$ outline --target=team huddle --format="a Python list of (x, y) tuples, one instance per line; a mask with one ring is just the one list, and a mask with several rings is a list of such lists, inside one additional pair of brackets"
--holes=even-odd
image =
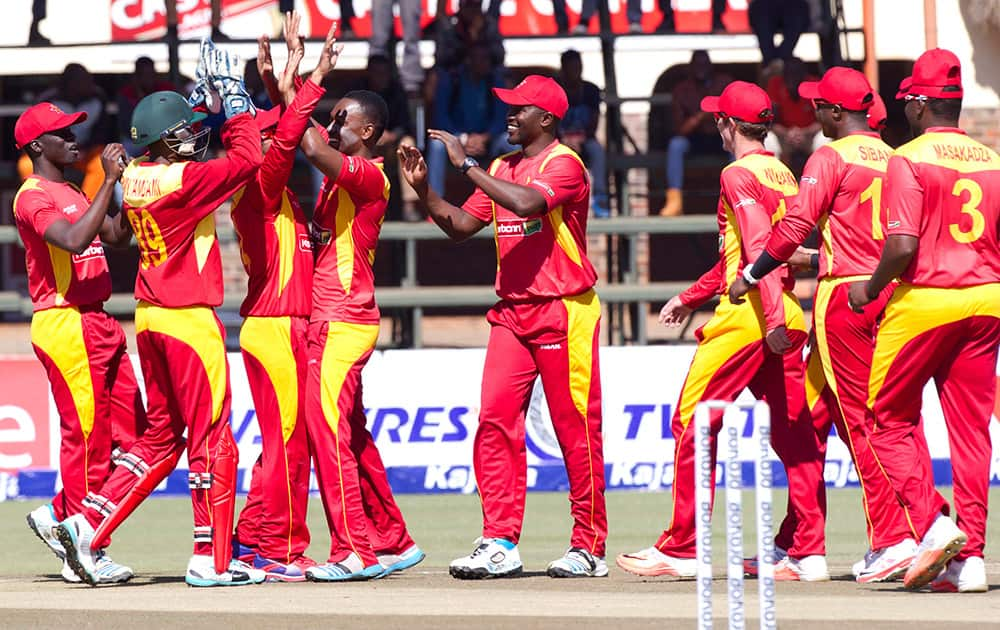
[[(374, 149), (386, 125), (387, 105), (372, 91), (350, 91), (334, 105), (326, 129), (310, 121), (341, 51), (330, 30), (316, 67), (303, 81), (298, 72), (304, 52), (296, 13), (285, 22), (286, 67), (276, 75), (266, 38), (259, 41), (258, 68), (275, 108), (257, 111), (243, 85), (239, 60), (204, 40), (191, 98), (157, 91), (137, 104), (131, 122), (132, 141), (148, 153), (130, 160), (119, 144), (103, 151), (105, 182), (91, 201), (63, 177), (79, 153), (70, 127), (83, 119), (42, 102), (19, 117), (14, 136), (34, 166), (13, 203), (17, 226), (25, 246), (33, 313), (32, 344), (47, 372), (61, 420), (61, 492), (27, 517), (29, 526), (63, 562), (63, 579), (95, 585), (128, 581), (134, 572), (106, 554), (113, 533), (187, 454), (193, 513), (193, 552), (184, 578), (190, 586), (375, 579), (413, 567), (426, 557), (407, 529), (364, 415), (361, 372), (375, 348), (380, 321), (372, 264), (391, 188)], [(673, 326), (716, 295), (721, 303), (697, 336), (699, 343), (672, 422), (675, 440), (672, 518), (654, 547), (616, 557), (619, 568), (642, 576), (695, 576), (694, 409), (701, 400), (734, 400), (746, 387), (772, 407), (772, 444), (788, 475), (788, 511), (776, 536), (776, 579), (826, 581), (824, 461), (831, 423), (849, 446), (862, 487), (869, 550), (853, 569), (859, 583), (903, 578), (908, 589), (986, 591), (984, 558), (990, 455), (989, 435), (1000, 329), (999, 157), (958, 130), (962, 90), (959, 60), (939, 48), (922, 55), (897, 94), (918, 137), (894, 152), (877, 134), (886, 110), (862, 73), (839, 67), (801, 88), (831, 142), (809, 158), (799, 186), (789, 169), (762, 148), (774, 110), (764, 90), (740, 81), (702, 102), (735, 160), (722, 171), (719, 205), (720, 262), (661, 311), (660, 321)], [(402, 173), (444, 233), (457, 242), (492, 224), (496, 232), (498, 303), (486, 314), (490, 326), (473, 460), (483, 516), (482, 534), (471, 553), (451, 562), (449, 572), (459, 580), (511, 576), (523, 571), (518, 549), (527, 489), (524, 416), (535, 380), (540, 376), (567, 470), (573, 526), (568, 550), (546, 567), (550, 577), (607, 576), (599, 343), (601, 308), (585, 247), (591, 184), (581, 158), (558, 140), (558, 124), (569, 108), (565, 93), (554, 80), (531, 74), (515, 88), (493, 91), (509, 108), (506, 133), (519, 150), (499, 157), (485, 170), (446, 131), (428, 131), (477, 190), (461, 207), (450, 204), (429, 188), (427, 166), (419, 149), (403, 144), (398, 151)], [(223, 328), (214, 311), (224, 299), (214, 211), (228, 200), (248, 280), (240, 345), (263, 440), (245, 506), (235, 515), (238, 451), (230, 426), (230, 383)], [(126, 245), (133, 236), (139, 244), (135, 338), (147, 395), (144, 406), (119, 324), (102, 310), (112, 288), (102, 244)], [(934, 484), (919, 413), (922, 386), (935, 378), (951, 441), (957, 526)], [(315, 472), (331, 538), (329, 557), (321, 564), (304, 555), (311, 539), (305, 518), (311, 469)], [(309, 221), (287, 184), (299, 149), (326, 176)], [(820, 271), (811, 333), (792, 290), (797, 266)], [(211, 129), (201, 124), (207, 112), (222, 113), (225, 157), (204, 161)], [(120, 214), (109, 207), (118, 180), (124, 195)], [(820, 251), (799, 247), (817, 226)], [(755, 575), (759, 559), (748, 559), (744, 569)], [(721, 414), (713, 417), (713, 439), (721, 428)]]

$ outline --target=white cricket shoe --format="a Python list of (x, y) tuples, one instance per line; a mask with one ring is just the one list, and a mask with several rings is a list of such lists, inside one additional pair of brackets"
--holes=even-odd
[(863, 557), (863, 558), (855, 562), (852, 566), (852, 575), (856, 578), (862, 573), (867, 565), (871, 562), (872, 558), (876, 552), (868, 548)]
[(470, 555), (455, 559), (450, 563), (449, 572), (452, 577), (459, 579), (475, 579), (509, 577), (522, 573), (523, 567), (516, 544), (501, 538), (479, 538), (476, 542), (476, 547)]
[(774, 575), (775, 581), (797, 581), (810, 582), (829, 581), (830, 577), (825, 556), (819, 555), (812, 555), (797, 559), (788, 556), (775, 565)]
[(248, 564), (235, 558), (231, 560), (227, 570), (221, 573), (216, 573), (213, 555), (193, 555), (189, 561), (184, 581), (191, 587), (237, 586), (263, 583), (267, 577), (265, 571), (253, 568)]
[(57, 525), (53, 530), (54, 534), (62, 545), (65, 551), (65, 559), (75, 574), (88, 584), (95, 586), (100, 582), (97, 567), (98, 555), (97, 550), (91, 549), (91, 542), (95, 533), (94, 529), (82, 514), (75, 514)]
[(908, 589), (917, 589), (927, 584), (937, 577), (952, 558), (960, 551), (967, 541), (967, 535), (959, 529), (951, 519), (943, 514), (939, 514), (920, 542), (913, 561), (903, 578), (904, 586)]
[(26, 516), (26, 520), (29, 527), (42, 542), (61, 560), (65, 559), (65, 550), (63, 546), (56, 537), (53, 530), (59, 523), (55, 517), (53, 505), (52, 507), (51, 503), (40, 506)]
[(931, 582), (931, 590), (938, 592), (956, 592), (960, 593), (981, 592), (987, 592), (989, 588), (986, 576), (984, 560), (980, 557), (970, 557), (963, 560), (952, 560), (947, 567), (936, 579)]
[(857, 583), (887, 582), (902, 576), (907, 571), (915, 556), (918, 545), (914, 539), (905, 539), (899, 543), (883, 549), (867, 553), (865, 557), (865, 565), (859, 569), (855, 576)]
[(697, 560), (693, 558), (680, 558), (667, 555), (655, 547), (651, 547), (629, 554), (619, 554), (616, 559), (616, 564), (625, 571), (640, 576), (659, 576), (666, 575), (680, 577), (695, 577), (697, 573)]
[(81, 583), (82, 581), (80, 577), (75, 573), (64, 557), (62, 564), (62, 568), (60, 574), (64, 582), (71, 583)]
[(562, 557), (549, 563), (546, 572), (548, 576), (558, 578), (589, 577), (605, 577), (609, 574), (605, 558), (595, 556), (582, 548), (570, 548)]

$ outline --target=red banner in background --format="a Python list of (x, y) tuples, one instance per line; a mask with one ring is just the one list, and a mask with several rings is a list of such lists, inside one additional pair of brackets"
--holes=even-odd
[[(139, 41), (163, 38), (167, 29), (164, 0), (111, 0), (112, 41)], [(275, 25), (280, 19), (277, 0), (222, 0), (222, 31), (232, 38), (255, 38), (263, 32), (277, 32)], [(556, 35), (556, 28), (551, 2), (544, 0), (505, 0), (499, 23), (500, 31), (507, 36)], [(211, 20), (211, 0), (176, 0), (180, 39), (196, 39), (209, 33)], [(311, 38), (323, 38), (334, 20), (341, 20), (341, 6), (339, 0), (300, 0), (296, 4), (304, 10), (303, 28)], [(711, 31), (711, 0), (702, 0), (703, 10), (674, 10), (676, 29), (678, 33), (703, 33)], [(353, 3), (356, 17), (351, 21), (352, 30), (357, 38), (366, 39), (372, 35), (371, 1), (359, 0)], [(748, 32), (749, 27), (746, 9), (729, 8), (723, 19), (729, 32)], [(610, 2), (612, 31), (625, 34), (629, 29), (624, 0)], [(662, 14), (655, 6), (642, 14), (643, 32), (652, 33), (662, 20)], [(422, 0), (421, 29), (433, 22), (438, 0)], [(568, 2), (567, 11), (570, 29), (579, 22), (579, 2)], [(591, 34), (599, 31), (596, 12), (589, 25)], [(396, 36), (401, 37), (402, 29), (398, 16), (395, 21)], [(457, 2), (448, 4), (453, 11)]]
[(55, 468), (59, 462), (50, 461), (50, 416), (48, 384), (44, 370), (38, 360), (27, 358), (1, 358), (4, 373), (3, 386), (0, 392), (0, 473), (30, 468)]

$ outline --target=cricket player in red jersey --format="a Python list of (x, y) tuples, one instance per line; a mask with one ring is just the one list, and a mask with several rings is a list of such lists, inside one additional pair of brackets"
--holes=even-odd
[[(801, 307), (791, 291), (794, 281), (789, 271), (766, 277), (748, 299), (732, 302), (725, 292), (749, 262), (761, 252), (773, 225), (782, 217), (798, 190), (794, 177), (788, 169), (762, 146), (773, 114), (768, 94), (755, 85), (738, 81), (727, 86), (720, 97), (705, 97), (701, 109), (715, 114), (725, 147), (738, 158), (722, 171), (718, 218), (720, 229), (720, 262), (685, 293), (670, 300), (660, 313), (664, 324), (684, 320), (695, 306), (717, 292), (723, 295), (712, 319), (697, 332), (699, 344), (680, 397), (672, 424), (675, 443), (672, 522), (653, 547), (617, 557), (617, 564), (626, 571), (644, 576), (667, 575), (690, 577), (695, 575), (694, 435), (690, 429), (696, 405), (703, 400), (733, 400), (746, 388), (769, 404), (772, 411), (772, 444), (788, 473), (789, 505), (784, 530), (795, 535), (775, 572), (776, 579), (811, 581), (828, 580), (824, 532), (825, 493), (820, 443), (805, 408), (804, 367), (800, 352), (807, 338)], [(719, 412), (712, 417), (713, 488), (716, 437), (723, 423)]]
[[(319, 487), (332, 539), (328, 562), (305, 569), (307, 580), (328, 582), (363, 580), (410, 568), (424, 559), (424, 554), (412, 540), (388, 482), (383, 463), (366, 424), (362, 392), (361, 373), (376, 345), (380, 315), (375, 299), (372, 264), (389, 197), (389, 186), (381, 160), (372, 156), (389, 116), (383, 98), (370, 91), (351, 91), (341, 98), (330, 112), (332, 120), (327, 137), (318, 129), (308, 128), (301, 144), (306, 157), (326, 175), (311, 223), (315, 262), (312, 304), (308, 336), (309, 369), (306, 392), (306, 418)], [(333, 68), (342, 47), (334, 41), (335, 23), (324, 43), (318, 66), (300, 89), (316, 90)], [(302, 47), (296, 26), (285, 29), (289, 51)], [(293, 88), (283, 94), (287, 103), (296, 93)]]
[(202, 162), (210, 131), (193, 127), (205, 116), (194, 112), (184, 98), (174, 92), (156, 92), (142, 99), (133, 111), (131, 136), (135, 144), (148, 147), (148, 154), (131, 162), (123, 174), (123, 203), (140, 248), (140, 268), (136, 283), (136, 326), (138, 350), (146, 385), (149, 426), (102, 489), (100, 500), (90, 503), (83, 512), (64, 521), (56, 530), (76, 574), (93, 584), (93, 552), (163, 478), (172, 471), (185, 444), (183, 436), (187, 431), (187, 453), (194, 520), (194, 550), (184, 579), (191, 586), (241, 585), (263, 581), (265, 574), (231, 558), (238, 450), (230, 428), (230, 388), (223, 327), (213, 310), (224, 301), (220, 251), (215, 232), (214, 209), (249, 182), (262, 160), (259, 133), (240, 79), (237, 85), (221, 85), (227, 119), (221, 131), (227, 157)]
[[(65, 550), (52, 531), (59, 521), (81, 511), (91, 492), (98, 492), (107, 479), (114, 461), (113, 450), (130, 448), (145, 424), (145, 413), (120, 324), (103, 310), (103, 303), (111, 294), (111, 280), (101, 240), (113, 245), (127, 244), (131, 234), (122, 215), (111, 217), (106, 212), (126, 158), (121, 144), (108, 145), (100, 156), (106, 177), (92, 202), (64, 177), (65, 168), (78, 161), (79, 152), (71, 126), (86, 119), (86, 113), (67, 114), (51, 103), (42, 102), (26, 110), (15, 123), (15, 142), (31, 159), (33, 171), (20, 188), (13, 202), (14, 218), (25, 252), (29, 288), (34, 310), (31, 329), (32, 346), (47, 372), (60, 421), (60, 470), (63, 489), (50, 502), (27, 515), (28, 526), (63, 562), (62, 578), (73, 583), (80, 581), (65, 561)], [(98, 560), (97, 574), (102, 583), (127, 581), (133, 571), (101, 555)]]
[[(307, 334), (312, 295), (313, 252), (306, 219), (294, 193), (287, 186), (298, 146), (312, 113), (326, 90), (308, 80), (283, 113), (280, 106), (257, 113), (256, 120), (261, 132), (264, 160), (253, 179), (234, 195), (231, 217), (238, 236), (243, 263), (249, 277), (247, 295), (239, 311), (244, 320), (240, 334), (240, 345), (261, 432), (262, 453), (253, 468), (250, 491), (236, 527), (240, 558), (266, 572), (268, 581), (305, 581), (305, 569), (316, 563), (304, 555), (310, 541), (306, 519), (311, 461), (305, 419), (305, 389), (307, 369)], [(275, 103), (278, 92), (266, 38), (261, 40), (258, 55), (258, 69), (264, 82), (274, 85)], [(302, 55), (290, 55), (281, 81), (291, 82)]]
[(483, 534), (472, 553), (451, 562), (450, 575), (462, 579), (511, 576), (523, 572), (517, 545), (522, 527), (527, 479), (524, 418), (536, 376), (540, 376), (567, 471), (573, 527), (568, 552), (548, 565), (547, 574), (554, 577), (606, 577), (605, 544), (607, 535), (599, 362), (600, 302), (593, 288), (597, 275), (586, 255), (586, 227), (590, 189), (587, 171), (577, 154), (557, 140), (558, 123), (568, 109), (567, 95), (554, 80), (531, 74), (512, 90), (494, 88), (495, 95), (509, 106), (507, 129), (510, 142), (522, 149), (494, 160), (488, 172), (467, 156), (455, 136), (431, 129), (429, 136), (446, 144), (450, 161), (478, 187), (462, 207), (452, 206), (427, 187), (425, 162), (415, 147), (400, 147), (404, 174), (429, 209), (432, 218), (455, 241), (465, 240), (492, 222), (496, 235), (497, 261), (496, 291), (501, 300), (486, 314), (491, 327), (483, 375), (481, 412), (472, 455), (483, 511)]
[[(914, 590), (932, 581), (936, 590), (985, 593), (988, 589), (983, 556), (987, 523), (991, 453), (989, 429), (996, 393), (996, 376), (1000, 322), (1000, 155), (968, 137), (958, 126), (963, 94), (959, 59), (947, 49), (931, 49), (918, 58), (905, 91), (896, 96), (906, 101), (905, 114), (917, 138), (898, 148), (889, 161), (884, 196), (888, 214), (885, 247), (871, 279), (850, 285), (850, 304), (859, 311), (880, 297), (895, 277), (901, 279), (888, 304), (877, 336), (868, 391), (872, 447), (921, 540), (914, 560), (904, 577), (904, 586)], [(934, 378), (948, 432), (957, 524), (949, 518), (949, 503), (935, 490), (933, 476), (915, 464), (928, 458), (920, 427), (921, 393), (929, 379)]]
[[(825, 441), (833, 421), (852, 455), (861, 488), (870, 550), (856, 578), (860, 583), (886, 581), (902, 575), (911, 563), (917, 546), (910, 518), (869, 447), (866, 404), (871, 358), (879, 320), (894, 287), (890, 285), (859, 314), (848, 306), (848, 288), (853, 281), (868, 279), (877, 265), (884, 237), (884, 220), (881, 201), (885, 170), (892, 150), (870, 127), (867, 111), (874, 105), (874, 93), (864, 74), (852, 69), (834, 66), (817, 82), (803, 82), (799, 94), (812, 100), (824, 134), (833, 141), (814, 152), (804, 167), (799, 192), (785, 217), (775, 227), (759, 259), (729, 287), (730, 300), (737, 300), (762, 278), (786, 261), (817, 226), (820, 235), (819, 278), (813, 313), (815, 342), (812, 351), (817, 353), (833, 403), (818, 434)], [(929, 457), (917, 463), (930, 475)]]

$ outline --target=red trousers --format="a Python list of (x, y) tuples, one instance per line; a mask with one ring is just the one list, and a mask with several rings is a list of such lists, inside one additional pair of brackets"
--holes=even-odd
[(305, 399), (308, 353), (307, 341), (308, 325), (307, 317), (247, 317), (241, 329), (240, 345), (261, 434), (262, 451), (253, 468), (250, 491), (237, 526), (237, 536), (242, 544), (255, 548), (266, 558), (288, 564), (299, 558), (307, 549), (310, 539), (306, 521), (310, 471), (309, 447), (305, 419)]
[(380, 455), (366, 424), (362, 394), (361, 373), (377, 343), (378, 325), (315, 321), (309, 324), (309, 365), (306, 392), (306, 419), (319, 488), (331, 534), (330, 562), (339, 562), (353, 552), (359, 556), (366, 567), (377, 563), (376, 553), (399, 554), (414, 544), (392, 493)]
[[(804, 384), (805, 374), (801, 351), (807, 337), (801, 308), (791, 292), (784, 295), (786, 326), (794, 347), (783, 356), (771, 353), (764, 342), (764, 321), (759, 295), (754, 290), (741, 305), (733, 305), (724, 295), (711, 320), (697, 332), (699, 344), (683, 387), (672, 424), (675, 441), (673, 495), (673, 511), (670, 524), (657, 541), (656, 547), (666, 554), (682, 558), (694, 558), (696, 550), (695, 524), (694, 445), (693, 415), (698, 402), (713, 400), (734, 401), (745, 387), (771, 407), (771, 445), (785, 466), (789, 488), (788, 511), (780, 530), (792, 538), (786, 549), (793, 558), (825, 554), (825, 494), (822, 446), (806, 409)], [(714, 492), (717, 436), (722, 427), (722, 411), (712, 414), (712, 487)]]
[(939, 513), (948, 513), (949, 505), (935, 489), (933, 477), (920, 465), (913, 465), (928, 457), (920, 423), (923, 388), (930, 378), (934, 378), (948, 432), (958, 526), (969, 536), (958, 558), (984, 555), (992, 446), (988, 432), (996, 394), (996, 373), (1000, 335), (1000, 283), (961, 288), (941, 288), (900, 285), (888, 304), (878, 334), (872, 363), (868, 401), (873, 426), (870, 441), (875, 454), (890, 479), (893, 489), (907, 510), (918, 538), (923, 536)]
[[(169, 456), (181, 442), (186, 429), (188, 466), (191, 473), (212, 473), (219, 442), (225, 434), (231, 440), (230, 413), (230, 387), (223, 326), (210, 307), (165, 308), (139, 301), (135, 317), (138, 351), (146, 388), (149, 426), (125, 456), (131, 465), (117, 467), (92, 505), (83, 512), (94, 527), (133, 489), (141, 471)], [(212, 517), (207, 488), (191, 489), (193, 509), (196, 554), (210, 555), (212, 551), (211, 539)]]
[(571, 514), (574, 522), (570, 544), (603, 558), (607, 534), (599, 361), (600, 302), (592, 290), (577, 296), (520, 304), (500, 302), (487, 315), (491, 328), (483, 375), (481, 408), (473, 455), (475, 472), (483, 510), (483, 536), (519, 542), (524, 513), (527, 476), (525, 436), (525, 416), (535, 378), (540, 375), (552, 422), (564, 458), (570, 489)]
[(134, 371), (126, 349), (126, 338), (121, 326), (98, 305), (90, 307), (66, 307), (37, 311), (32, 318), (31, 335), (34, 351), (46, 370), (60, 419), (60, 471), (63, 489), (52, 500), (56, 518), (62, 520), (83, 510), (83, 501), (89, 492), (101, 490), (112, 469), (112, 453), (114, 449), (128, 450), (145, 429), (146, 417)]
[[(848, 289), (851, 283), (864, 277), (822, 278), (817, 288), (814, 313), (815, 352), (819, 355), (825, 381), (830, 393), (828, 400), (831, 404), (825, 425), (824, 439), (828, 435), (831, 423), (836, 423), (838, 433), (849, 448), (860, 483), (870, 549), (877, 550), (896, 544), (908, 538), (919, 538), (913, 528), (906, 509), (898, 500), (888, 478), (871, 451), (867, 413), (867, 390), (873, 350), (880, 317), (893, 291), (893, 286), (886, 287), (878, 299), (866, 306), (863, 313), (855, 313), (848, 304)], [(930, 477), (932, 473), (929, 455), (914, 461)]]

